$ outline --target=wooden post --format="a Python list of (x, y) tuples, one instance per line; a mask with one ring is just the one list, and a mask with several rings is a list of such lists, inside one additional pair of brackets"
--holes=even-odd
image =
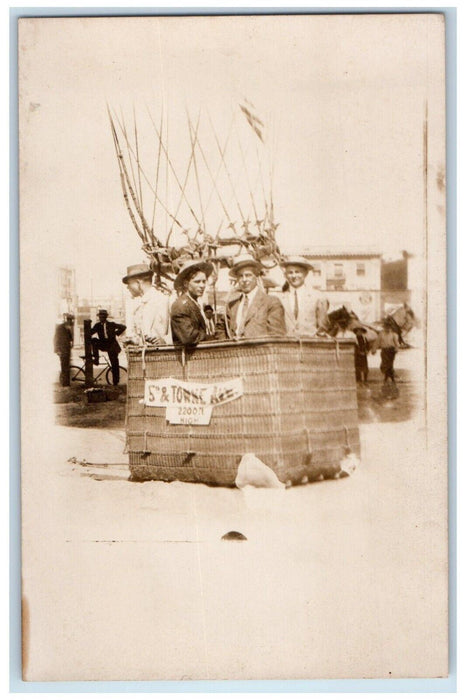
[(91, 320), (87, 319), (89, 320), (84, 320), (84, 340), (85, 362), (85, 388), (90, 388), (94, 385), (93, 368), (92, 345), (91, 342)]

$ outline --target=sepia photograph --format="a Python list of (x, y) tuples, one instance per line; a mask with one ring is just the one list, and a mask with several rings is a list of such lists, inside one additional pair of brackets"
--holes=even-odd
[(22, 681), (244, 681), (447, 678), (449, 673), (445, 55), (445, 16), (434, 13), (167, 16), (27, 17), (18, 19), (19, 202), (21, 441), (21, 609)]

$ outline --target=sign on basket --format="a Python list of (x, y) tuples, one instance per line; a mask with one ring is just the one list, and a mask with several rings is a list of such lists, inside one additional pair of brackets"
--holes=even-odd
[(172, 424), (191, 424), (206, 425), (210, 423), (213, 408), (238, 398), (243, 395), (243, 380), (239, 378), (212, 384), (193, 382), (187, 382), (171, 378), (163, 378), (159, 379), (146, 379), (145, 384), (144, 405), (149, 406), (166, 408), (166, 420)]

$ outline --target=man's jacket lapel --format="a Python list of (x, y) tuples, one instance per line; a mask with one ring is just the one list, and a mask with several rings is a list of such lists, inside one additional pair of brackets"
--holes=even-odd
[(199, 307), (197, 303), (193, 301), (189, 295), (187, 295), (188, 302), (190, 305), (190, 309), (194, 313), (196, 317), (200, 322), (202, 326), (203, 329), (206, 330), (206, 325), (204, 319), (204, 318)]
[(261, 307), (266, 301), (266, 294), (259, 289), (258, 288), (254, 298), (250, 304), (247, 313), (245, 321), (245, 325), (247, 325)]

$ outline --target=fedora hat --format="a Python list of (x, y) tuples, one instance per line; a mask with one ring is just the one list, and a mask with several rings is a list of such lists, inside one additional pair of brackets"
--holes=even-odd
[(289, 256), (284, 258), (280, 264), (280, 267), (283, 269), (290, 265), (302, 267), (308, 270), (313, 269), (313, 265), (303, 256)]
[(97, 316), (98, 314), (98, 316), (103, 315), (107, 315), (108, 317), (108, 311), (105, 309), (100, 309), (99, 308)]
[(128, 279), (152, 275), (153, 273), (149, 266), (146, 264), (142, 263), (133, 265), (127, 267), (127, 272), (126, 276), (122, 278), (122, 282), (125, 284), (130, 280)]
[(213, 267), (212, 263), (199, 259), (190, 259), (185, 262), (180, 269), (174, 281), (174, 289), (179, 290), (188, 276), (197, 272), (204, 272), (208, 278), (213, 271)]
[(232, 267), (230, 273), (233, 277), (237, 277), (239, 271), (245, 267), (250, 267), (254, 268), (257, 273), (260, 274), (263, 268), (261, 264), (254, 258), (248, 254), (244, 254), (234, 258)]

